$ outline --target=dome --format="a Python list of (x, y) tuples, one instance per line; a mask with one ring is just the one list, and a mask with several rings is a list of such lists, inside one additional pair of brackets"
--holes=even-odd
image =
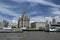
[(24, 12), (20, 19), (21, 20), (29, 20), (28, 16), (27, 16), (26, 12)]

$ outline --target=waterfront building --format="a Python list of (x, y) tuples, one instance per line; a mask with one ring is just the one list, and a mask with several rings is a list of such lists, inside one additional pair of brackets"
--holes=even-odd
[(55, 19), (52, 19), (52, 24), (56, 24), (57, 23)]
[(60, 22), (57, 22), (57, 24), (60, 24)]
[(4, 27), (8, 27), (9, 23), (7, 20), (3, 20), (4, 26)]
[(23, 12), (22, 16), (18, 19), (18, 28), (23, 27), (28, 28), (29, 27), (30, 19), (30, 17), (29, 19), (26, 13), (27, 12)]
[(49, 28), (48, 26), (49, 30), (52, 29), (50, 30), (56, 29), (54, 30), (60, 31), (60, 22), (56, 22), (56, 20), (54, 19), (51, 20), (53, 21), (49, 23)]
[(31, 23), (31, 28), (36, 28), (36, 23)]
[(44, 22), (33, 22), (35, 23), (31, 23), (31, 28), (36, 28), (37, 29), (41, 28), (45, 28), (46, 23)]
[(45, 30), (49, 30), (49, 27), (50, 25), (47, 19), (46, 21)]
[(60, 22), (56, 22), (58, 23), (51, 24), (51, 28), (60, 29)]
[(51, 26), (52, 27), (56, 27), (53, 25), (58, 25), (58, 24), (55, 19), (52, 19)]
[(4, 25), (4, 23), (2, 22), (0, 22), (0, 29), (2, 29)]

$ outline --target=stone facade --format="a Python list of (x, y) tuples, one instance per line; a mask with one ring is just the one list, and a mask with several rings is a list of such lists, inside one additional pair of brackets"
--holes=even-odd
[(44, 22), (33, 22), (35, 23), (31, 23), (31, 27), (34, 28), (35, 28), (39, 29), (40, 27), (45, 28), (46, 23)]
[(24, 12), (22, 16), (19, 18), (18, 23), (18, 27), (27, 27), (25, 28), (29, 27), (29, 22), (30, 20), (26, 14), (26, 12)]

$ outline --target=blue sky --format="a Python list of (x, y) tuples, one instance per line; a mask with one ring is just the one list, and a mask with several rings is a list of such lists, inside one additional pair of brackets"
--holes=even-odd
[(31, 22), (35, 21), (39, 22), (47, 20), (52, 20), (52, 18), (55, 18), (58, 22), (60, 19), (60, 0), (0, 0), (0, 21), (4, 20), (3, 19), (7, 20), (11, 21), (9, 20), (17, 21), (19, 17), (23, 14), (24, 11), (26, 11), (27, 15), (30, 17), (31, 21)]

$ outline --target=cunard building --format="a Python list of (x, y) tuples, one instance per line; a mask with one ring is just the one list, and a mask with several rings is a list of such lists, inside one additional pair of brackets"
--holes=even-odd
[(26, 14), (26, 12), (24, 12), (20, 18), (18, 20), (18, 28), (24, 27), (28, 28), (29, 26), (29, 22), (30, 20)]

